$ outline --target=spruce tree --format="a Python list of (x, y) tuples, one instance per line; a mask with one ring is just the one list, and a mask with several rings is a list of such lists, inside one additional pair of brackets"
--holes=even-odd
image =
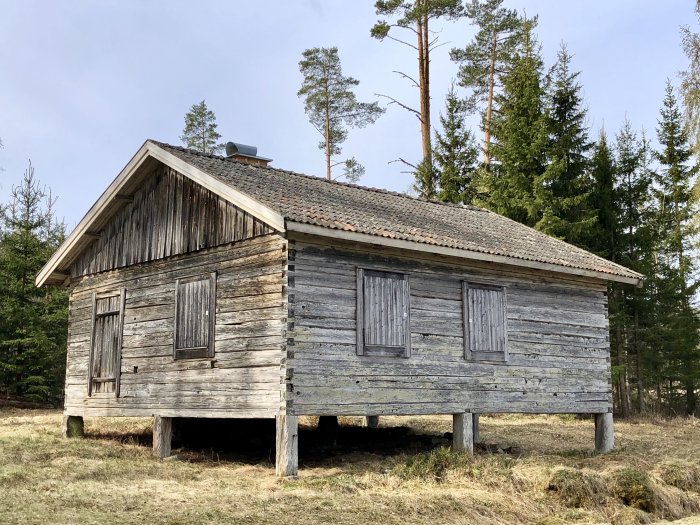
[(448, 91), (445, 102), (445, 113), (440, 115), (440, 120), (442, 131), (435, 134), (434, 157), (439, 179), (438, 199), (447, 202), (472, 204), (476, 195), (476, 174), (478, 150), (473, 135), (466, 122), (467, 112), (466, 102), (458, 96), (453, 83)]
[(500, 87), (502, 77), (510, 67), (515, 48), (518, 42), (520, 19), (515, 10), (503, 7), (503, 0), (472, 0), (466, 4), (466, 16), (477, 29), (472, 41), (464, 48), (453, 48), (450, 53), (451, 59), (459, 64), (458, 84), (471, 90), (472, 94), (468, 100), (469, 106), (478, 109), (481, 115), (484, 134), (483, 143), (483, 162), (487, 167), (490, 162), (491, 126), (495, 94)]
[(344, 164), (345, 169), (343, 175), (351, 181), (356, 181), (364, 170), (355, 158), (333, 163), (333, 158), (341, 153), (341, 146), (348, 136), (348, 127), (362, 127), (374, 123), (385, 111), (375, 102), (361, 102), (357, 100), (354, 89), (360, 81), (343, 74), (337, 47), (330, 48), (312, 48), (304, 51), (298, 66), (303, 77), (302, 85), (297, 94), (304, 99), (306, 113), (311, 123), (322, 137), (318, 147), (324, 151), (325, 156), (326, 178), (332, 180), (331, 170), (335, 165)]
[(543, 103), (542, 71), (543, 67), (539, 46), (533, 34), (537, 19), (527, 19), (522, 22), (519, 43), (515, 53), (512, 66), (503, 79), (503, 92), (496, 98), (497, 110), (492, 123), (494, 143), (491, 150), (495, 165), (486, 181), (488, 191), (483, 203), (495, 212), (533, 227), (538, 220), (534, 198), (534, 180), (543, 174), (544, 170), (547, 129)]
[(213, 111), (209, 110), (204, 99), (198, 104), (194, 104), (185, 116), (185, 126), (180, 139), (187, 148), (193, 149), (205, 154), (214, 154), (219, 152), (223, 149), (224, 145), (218, 142), (221, 136), (217, 131), (216, 117)]
[(535, 179), (534, 191), (536, 212), (538, 219), (535, 228), (550, 235), (585, 248), (590, 238), (590, 231), (595, 223), (595, 215), (590, 205), (591, 178), (588, 169), (588, 155), (592, 145), (588, 138), (588, 131), (586, 127), (586, 114), (581, 94), (581, 86), (578, 80), (579, 73), (570, 71), (571, 56), (563, 45), (558, 54), (557, 62), (553, 68), (546, 96), (547, 109), (545, 117), (548, 136), (546, 150), (546, 170)]
[(590, 171), (593, 184), (590, 197), (590, 203), (596, 217), (596, 221), (591, 231), (587, 245), (591, 251), (609, 260), (613, 260), (614, 253), (617, 211), (615, 205), (615, 166), (612, 152), (608, 144), (605, 132), (601, 129), (598, 141), (595, 145), (590, 163)]
[(669, 80), (667, 84), (657, 132), (660, 149), (655, 156), (659, 166), (656, 182), (659, 203), (658, 226), (658, 241), (659, 305), (664, 315), (662, 325), (664, 331), (663, 348), (668, 364), (668, 383), (669, 395), (673, 403), (676, 385), (685, 391), (685, 409), (687, 414), (694, 414), (696, 407), (695, 389), (700, 381), (699, 320), (692, 303), (697, 284), (694, 277), (697, 269), (693, 252), (697, 238), (697, 230), (692, 221), (698, 210), (692, 190), (698, 167), (694, 164), (688, 136), (673, 88)]
[(0, 342), (0, 393), (20, 396), (34, 401), (57, 402), (61, 396), (64, 378), (67, 325), (67, 294), (63, 289), (51, 287), (37, 288), (34, 284), (35, 276), (64, 238), (64, 226), (53, 218), (53, 201), (36, 180), (31, 162), (20, 185), (13, 188), (11, 199), (2, 218), (2, 232), (0, 236)]

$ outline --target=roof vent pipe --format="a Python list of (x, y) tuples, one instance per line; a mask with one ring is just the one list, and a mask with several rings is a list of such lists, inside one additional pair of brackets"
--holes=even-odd
[(266, 166), (272, 159), (257, 156), (257, 147), (233, 142), (226, 142), (225, 149), (227, 158), (230, 158), (254, 165), (262, 166)]

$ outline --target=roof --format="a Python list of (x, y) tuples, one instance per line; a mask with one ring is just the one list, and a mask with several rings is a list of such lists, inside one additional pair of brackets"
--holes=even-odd
[[(137, 154), (88, 213), (64, 244), (79, 245), (78, 238), (71, 239), (79, 230), (88, 231), (88, 222), (97, 218), (101, 208), (109, 208), (109, 194), (117, 195), (121, 187), (128, 185), (128, 179), (146, 159), (151, 157), (172, 167), (266, 222), (279, 231), (297, 231), (370, 243), (496, 262), (636, 284), (640, 284), (643, 276), (624, 267), (487, 210), (472, 206), (458, 205), (420, 199), (403, 194), (328, 180), (270, 167), (257, 166), (225, 157), (206, 154), (154, 141), (147, 141)], [(59, 250), (37, 278), (37, 284), (41, 284), (70, 258)]]

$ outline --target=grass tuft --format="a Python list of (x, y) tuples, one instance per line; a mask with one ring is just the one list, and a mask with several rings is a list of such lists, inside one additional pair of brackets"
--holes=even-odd
[(653, 487), (650, 479), (647, 474), (633, 467), (624, 467), (616, 472), (614, 476), (614, 492), (627, 506), (647, 512), (654, 512), (657, 508), (657, 503), (658, 499)]
[(478, 476), (479, 472), (475, 465), (474, 456), (463, 452), (455, 452), (447, 447), (439, 447), (428, 452), (424, 452), (409, 456), (403, 462), (399, 463), (392, 469), (392, 473), (402, 479), (440, 482), (444, 481), (449, 471), (455, 471), (472, 476)]
[(582, 470), (570, 468), (561, 468), (554, 471), (548, 483), (547, 490), (556, 494), (567, 507), (575, 508), (591, 506), (597, 504), (603, 499), (606, 492), (606, 488), (604, 483), (601, 478), (592, 473), (583, 472)]
[(700, 493), (700, 466), (691, 464), (682, 464), (675, 462), (661, 465), (660, 477), (662, 481), (668, 485), (675, 487), (683, 491), (691, 491)]

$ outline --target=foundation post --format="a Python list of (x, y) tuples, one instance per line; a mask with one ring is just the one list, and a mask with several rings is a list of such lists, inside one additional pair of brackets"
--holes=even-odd
[(607, 413), (595, 414), (595, 450), (599, 452), (608, 452), (614, 449), (614, 437), (613, 414), (609, 412)]
[(473, 418), (471, 412), (453, 414), (453, 451), (464, 452), (473, 454), (474, 446), (473, 423)]

